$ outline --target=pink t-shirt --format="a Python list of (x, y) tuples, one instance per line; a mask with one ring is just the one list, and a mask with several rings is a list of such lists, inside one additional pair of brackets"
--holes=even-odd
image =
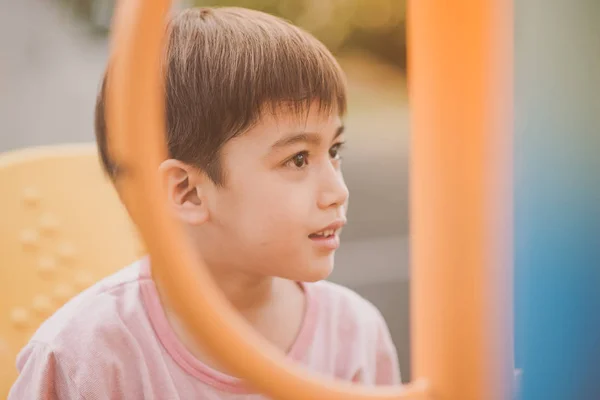
[[(17, 364), (20, 374), (9, 395), (9, 400), (59, 399), (116, 400), (224, 399), (229, 400), (248, 399), (256, 400), (266, 398), (247, 389), (241, 380), (221, 373), (198, 361), (181, 343), (167, 321), (151, 276), (148, 260), (141, 260), (101, 281), (70, 301), (43, 324), (17, 358)], [(301, 331), (287, 356), (313, 370), (332, 377), (372, 385), (400, 383), (397, 355), (384, 319), (374, 306), (349, 289), (325, 281), (317, 283), (303, 284), (307, 298), (307, 307)]]

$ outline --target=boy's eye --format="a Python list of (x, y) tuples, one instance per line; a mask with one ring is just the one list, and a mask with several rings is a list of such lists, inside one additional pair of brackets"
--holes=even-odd
[(330, 157), (334, 159), (340, 159), (340, 152), (343, 147), (344, 143), (340, 143), (336, 144), (330, 148), (329, 153)]
[(293, 164), (294, 167), (299, 168), (303, 168), (307, 163), (308, 153), (306, 152), (300, 152), (292, 157), (288, 162), (289, 165), (289, 163)]

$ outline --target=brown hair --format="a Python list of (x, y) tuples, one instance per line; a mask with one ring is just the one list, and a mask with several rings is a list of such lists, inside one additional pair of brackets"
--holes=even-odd
[[(169, 156), (202, 169), (217, 184), (223, 184), (224, 175), (219, 162), (220, 149), (229, 140), (245, 131), (258, 121), (265, 108), (275, 111), (282, 105), (289, 106), (298, 113), (305, 112), (312, 103), (317, 102), (321, 111), (344, 114), (346, 110), (346, 91), (344, 75), (335, 59), (325, 46), (308, 33), (277, 17), (253, 10), (238, 8), (192, 8), (175, 15), (168, 24), (168, 38), (165, 58), (167, 137)], [(105, 95), (107, 74), (105, 74), (96, 105), (95, 130), (100, 155), (104, 168), (113, 179), (117, 177), (118, 166), (114, 165), (108, 153), (105, 113)]]

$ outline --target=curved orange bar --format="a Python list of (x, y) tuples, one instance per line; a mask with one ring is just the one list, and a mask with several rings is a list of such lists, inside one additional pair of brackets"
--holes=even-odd
[(409, 2), (409, 78), (412, 119), (411, 168), (411, 251), (413, 372), (416, 377), (426, 377), (431, 381), (433, 397), (451, 400), (504, 400), (512, 398), (513, 385), (512, 272), (512, 138), (513, 0), (462, 0), (458, 1), (414, 0)]
[(181, 229), (171, 217), (162, 199), (166, 199), (157, 176), (157, 167), (165, 155), (164, 130), (164, 102), (161, 86), (160, 63), (164, 32), (163, 27), (170, 2), (166, 0), (121, 0), (115, 20), (111, 77), (108, 86), (108, 105), (107, 114), (111, 137), (111, 150), (117, 162), (125, 167), (126, 175), (121, 190), (122, 198), (132, 218), (139, 228), (152, 259), (154, 276), (165, 290), (173, 306), (196, 335), (212, 351), (212, 355), (235, 374), (245, 378), (255, 388), (276, 399), (302, 400), (315, 399), (348, 400), (387, 399), (425, 399), (423, 384), (409, 386), (374, 389), (330, 380), (313, 374), (288, 360), (251, 329), (232, 308), (213, 282), (202, 261), (196, 258), (188, 246)]

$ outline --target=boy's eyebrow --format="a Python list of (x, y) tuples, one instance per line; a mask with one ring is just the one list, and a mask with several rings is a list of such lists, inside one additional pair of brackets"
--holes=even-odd
[[(285, 147), (293, 144), (300, 143), (309, 143), (315, 145), (320, 144), (321, 140), (321, 136), (316, 133), (308, 132), (300, 132), (291, 134), (275, 142), (272, 146), (273, 149)], [(337, 130), (334, 136), (334, 140), (341, 135), (344, 131), (345, 128), (342, 124)]]

